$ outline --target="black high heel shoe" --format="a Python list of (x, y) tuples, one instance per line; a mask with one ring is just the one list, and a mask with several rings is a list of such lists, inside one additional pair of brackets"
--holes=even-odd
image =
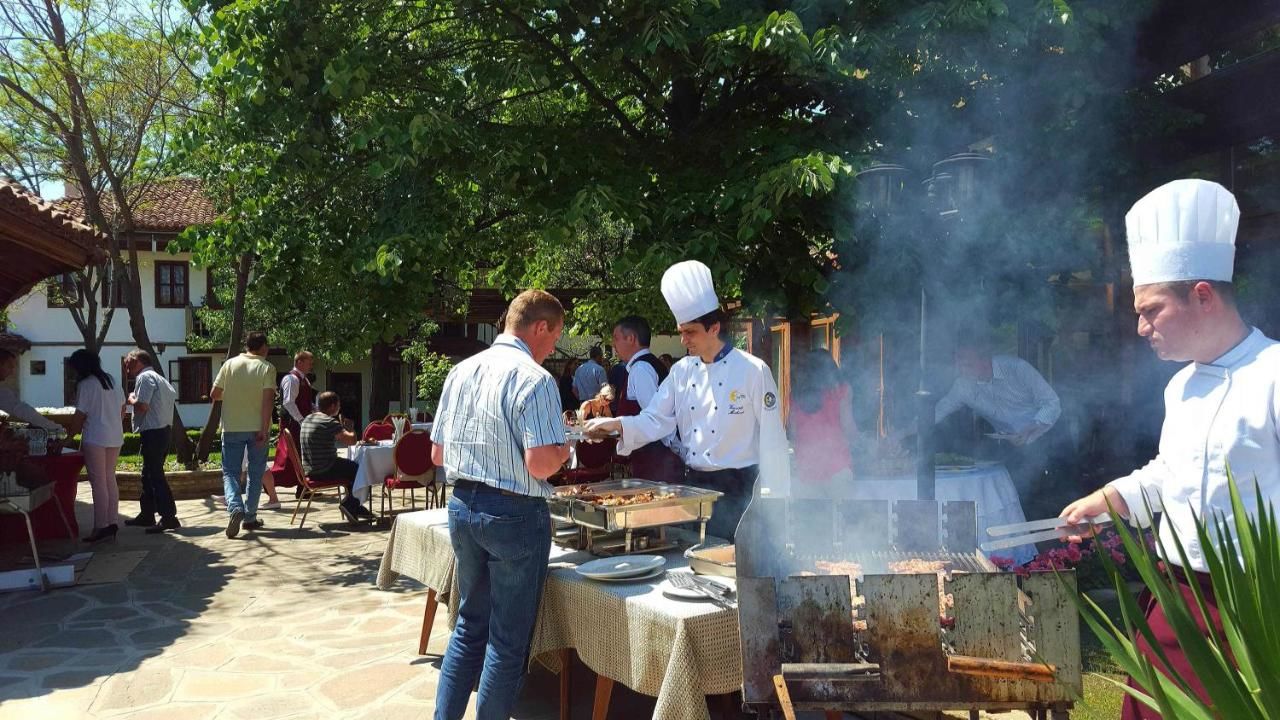
[(115, 523), (104, 528), (96, 529), (87, 537), (82, 541), (90, 544), (99, 542), (108, 539), (114, 539), (118, 531), (118, 527)]

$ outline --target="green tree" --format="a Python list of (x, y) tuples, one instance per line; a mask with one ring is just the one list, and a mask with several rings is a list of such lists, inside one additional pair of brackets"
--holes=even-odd
[[(325, 297), (274, 295), (281, 315), (293, 308), (338, 338), (387, 340), (412, 328), (415, 311), (441, 301), (453, 305), (476, 283), (511, 288), (569, 278), (615, 292), (579, 303), (578, 320), (596, 330), (624, 310), (662, 316), (657, 279), (672, 261), (694, 257), (711, 264), (723, 296), (743, 298), (752, 313), (804, 317), (828, 304), (862, 314), (879, 300), (875, 286), (908, 287), (925, 259), (958, 273), (985, 262), (1003, 269), (989, 280), (997, 299), (1040, 288), (1052, 272), (1096, 266), (1100, 253), (1087, 230), (1110, 211), (1095, 200), (1126, 171), (1127, 139), (1145, 117), (1125, 72), (1145, 3), (973, 0), (965, 2), (738, 2), (646, 0), (607, 3), (588, 0), (410, 3), (243, 0), (195, 3), (210, 14), (203, 35), (211, 83), (224, 93), (229, 113), (191, 126), (188, 148), (205, 178), (235, 190), (227, 221), (239, 233), (267, 238), (252, 292), (275, 292), (299, 276), (351, 304), (338, 307)], [(894, 156), (917, 168), (975, 144), (996, 147), (1001, 163), (994, 202), (969, 215), (969, 241), (884, 264), (883, 241), (860, 220), (851, 177), (874, 156)]]

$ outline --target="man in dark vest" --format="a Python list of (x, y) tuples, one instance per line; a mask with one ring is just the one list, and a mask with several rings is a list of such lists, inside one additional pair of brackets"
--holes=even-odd
[[(616, 417), (638, 415), (650, 401), (668, 374), (668, 367), (649, 351), (651, 332), (648, 322), (640, 316), (628, 316), (619, 320), (612, 329), (612, 339), (615, 352), (626, 366), (625, 387), (618, 388)], [(674, 432), (670, 437), (650, 443), (630, 453), (631, 476), (658, 482), (680, 482), (683, 476), (683, 464), (669, 446), (677, 440)]]
[(280, 382), (282, 412), (279, 417), (281, 433), (277, 441), (276, 456), (269, 472), (276, 484), (283, 484), (287, 486), (293, 483), (293, 475), (288, 472), (287, 459), (287, 448), (284, 438), (284, 430), (289, 430), (296, 444), (300, 443), (300, 428), (302, 420), (317, 410), (314, 403), (315, 393), (307, 375), (313, 369), (314, 361), (313, 354), (305, 350), (299, 350), (295, 355), (295, 364), (291, 371), (282, 378)]

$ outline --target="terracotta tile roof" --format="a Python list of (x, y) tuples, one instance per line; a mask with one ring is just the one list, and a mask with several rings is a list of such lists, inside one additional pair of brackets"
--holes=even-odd
[(19, 182), (0, 174), (0, 212), (22, 220), (49, 234), (70, 240), (87, 251), (97, 247), (105, 237), (82, 220), (82, 216), (45, 200), (27, 190)]
[[(195, 178), (174, 177), (155, 181), (146, 190), (134, 207), (134, 217), (137, 231), (148, 232), (179, 232), (190, 226), (210, 223), (217, 217), (213, 204), (203, 191), (203, 182)], [(82, 216), (84, 212), (84, 202), (82, 198), (71, 198), (58, 201), (58, 206)], [(109, 196), (103, 195), (104, 211), (111, 212), (112, 202)]]
[(40, 280), (60, 273), (73, 271), (99, 260), (105, 237), (83, 222), (26, 190), (23, 186), (9, 178), (0, 176), (0, 308), (21, 296)]
[(14, 333), (4, 331), (0, 331), (0, 349), (6, 350), (20, 355), (30, 350), (32, 344), (24, 336)]

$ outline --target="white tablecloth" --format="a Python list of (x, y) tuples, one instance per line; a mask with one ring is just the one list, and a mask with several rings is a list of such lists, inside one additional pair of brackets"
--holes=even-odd
[(395, 471), (394, 448), (389, 441), (381, 441), (377, 446), (353, 445), (347, 448), (347, 457), (359, 466), (353, 485), (353, 494), (363, 502), (368, 502), (373, 487), (381, 486), (386, 477)]
[[(955, 501), (974, 501), (976, 506), (978, 542), (986, 541), (986, 529), (992, 526), (1022, 522), (1026, 519), (1015, 487), (1006, 468), (1002, 464), (982, 463), (967, 469), (939, 468), (936, 473), (935, 498), (938, 502)], [(858, 499), (895, 500), (916, 498), (917, 484), (915, 475), (877, 477), (862, 476), (850, 483), (851, 497)], [(1027, 562), (1034, 557), (1036, 550), (1034, 544), (993, 552), (993, 555), (1011, 557), (1019, 564)]]

